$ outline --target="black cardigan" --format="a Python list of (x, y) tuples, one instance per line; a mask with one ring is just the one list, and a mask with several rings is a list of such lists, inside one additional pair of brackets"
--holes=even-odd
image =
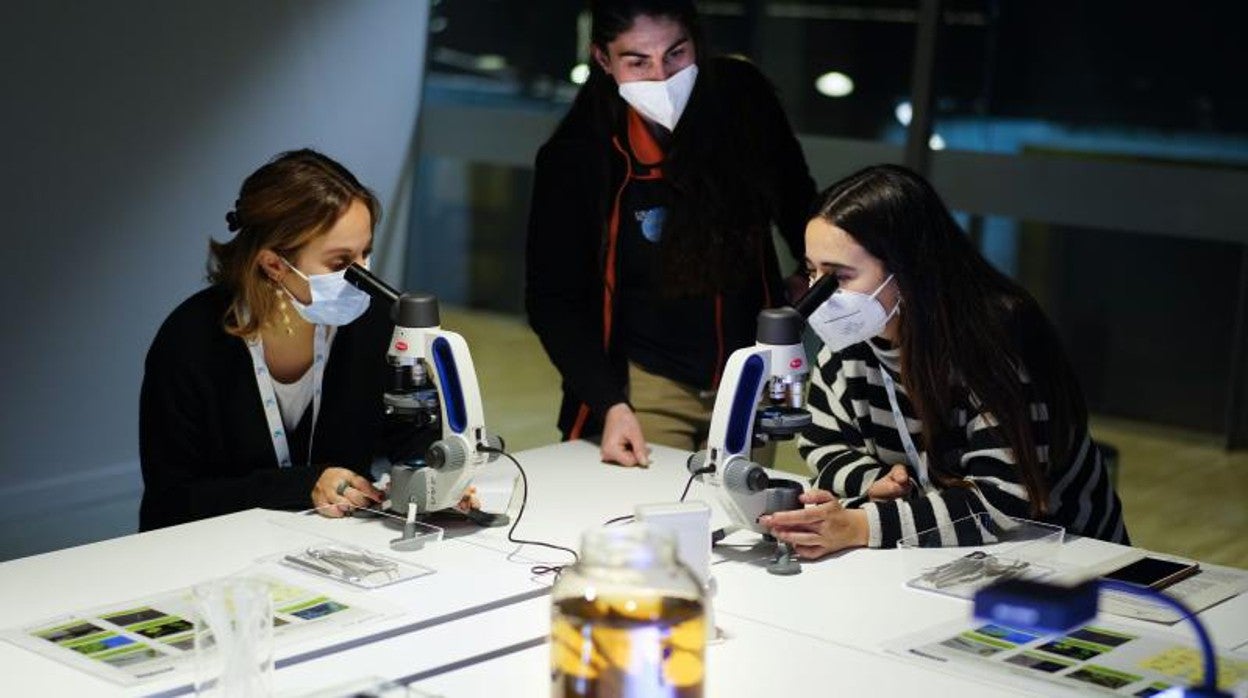
[(374, 301), (364, 316), (336, 331), (324, 373), (319, 421), (314, 431), (312, 465), (306, 463), (310, 408), (299, 427), (288, 435), (294, 467), (278, 469), (249, 353), (243, 339), (225, 333), (221, 324), (231, 296), (224, 288), (213, 286), (196, 293), (174, 310), (161, 326), (147, 354), (140, 400), (140, 454), (145, 488), (140, 511), (141, 531), (251, 508), (301, 509), (311, 507), (311, 490), (325, 466), (347, 467), (367, 476), (373, 457), (385, 446), (382, 396), (386, 377), (386, 351), (392, 329), (385, 304)]
[[(556, 132), (537, 154), (526, 249), (526, 308), (531, 325), (562, 378), (563, 398), (557, 423), (565, 439), (600, 434), (606, 408), (626, 400), (627, 360), (616, 340), (604, 348), (604, 289), (608, 222), (614, 198), (628, 165), (596, 123), (601, 117), (592, 101), (578, 99)], [(753, 173), (759, 193), (769, 206), (767, 225), (774, 223), (797, 261), (804, 258), (804, 231), (816, 190), (805, 159), (770, 82), (751, 64), (738, 59), (714, 58), (704, 64), (683, 122), (706, 130), (711, 119), (715, 135), (741, 128), (737, 125), (749, 123), (757, 132), (732, 134), (713, 144), (718, 148), (736, 148), (735, 140), (749, 139), (764, 156), (760, 171)], [(785, 301), (774, 249), (768, 240), (756, 265), (777, 306)], [(753, 327), (760, 306), (725, 302), (724, 325)], [(740, 346), (726, 346), (725, 358)], [(743, 211), (737, 218), (745, 220), (750, 214)], [(577, 420), (583, 410), (589, 418)]]

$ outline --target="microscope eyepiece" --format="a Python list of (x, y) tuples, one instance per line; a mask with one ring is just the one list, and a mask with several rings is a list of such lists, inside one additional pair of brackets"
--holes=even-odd
[(383, 298), (392, 303), (399, 298), (399, 292), (367, 269), (353, 262), (345, 271), (344, 277), (348, 282), (366, 292), (371, 296)]
[(830, 273), (820, 278), (817, 282), (810, 287), (794, 306), (797, 311), (803, 319), (807, 318), (837, 290), (839, 283), (835, 275)]

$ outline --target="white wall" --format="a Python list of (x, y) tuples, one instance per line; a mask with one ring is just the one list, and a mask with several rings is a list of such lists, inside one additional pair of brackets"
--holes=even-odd
[[(0, 560), (135, 531), (139, 493), (137, 406), (144, 354), (160, 322), (181, 300), (202, 286), (208, 238), (228, 236), (223, 220), (245, 176), (278, 151), (310, 146), (337, 158), (377, 192), (388, 212), (401, 211), (419, 101), (429, 7), (424, 0), (159, 0), (100, 2), (24, 0), (0, 2), (0, 225), (5, 252), (0, 288), (5, 327), (0, 345)], [(400, 280), (402, 253), (381, 243), (377, 261), (386, 277)], [(407, 231), (403, 221), (391, 218), (381, 228)]]

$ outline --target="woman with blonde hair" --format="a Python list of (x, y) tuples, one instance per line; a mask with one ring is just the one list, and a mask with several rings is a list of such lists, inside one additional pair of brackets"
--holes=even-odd
[(318, 152), (305, 149), (280, 154), (248, 176), (226, 221), (233, 237), (225, 242), (210, 242), (209, 285), (176, 307), (160, 328), (147, 355), (140, 402), (140, 451), (145, 488), (140, 513), (140, 529), (147, 530), (254, 507), (298, 509), (313, 507), (333, 517), (383, 498), (367, 478), (373, 457), (387, 442), (382, 400), (386, 376), (385, 356), (391, 330), (386, 311), (343, 278), (351, 263), (367, 263), (380, 210), (377, 198), (340, 164)]

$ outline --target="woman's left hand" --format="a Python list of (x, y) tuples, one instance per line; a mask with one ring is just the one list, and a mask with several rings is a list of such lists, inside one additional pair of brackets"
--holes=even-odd
[(850, 547), (866, 546), (868, 539), (868, 527), (865, 512), (858, 510), (845, 510), (835, 496), (824, 490), (811, 490), (801, 495), (799, 500), (808, 505), (805, 509), (778, 512), (760, 517), (759, 523), (767, 527), (776, 538), (792, 545), (800, 558), (813, 559)]

